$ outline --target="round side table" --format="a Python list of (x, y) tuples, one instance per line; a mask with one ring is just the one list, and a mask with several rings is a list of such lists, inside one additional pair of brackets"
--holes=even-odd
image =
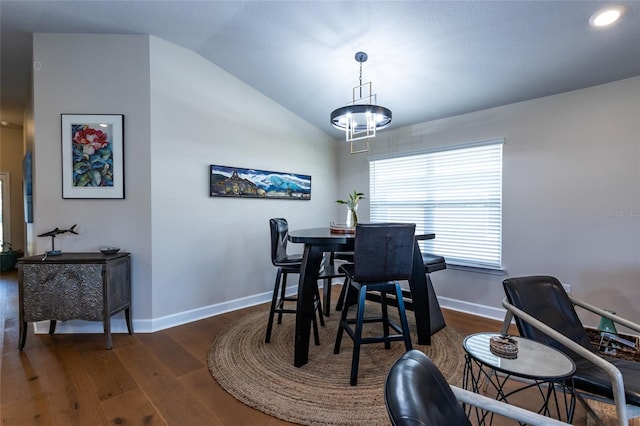
[[(507, 358), (496, 355), (490, 351), (490, 338), (502, 335), (498, 333), (477, 333), (464, 338), (463, 345), (466, 355), (463, 383), (465, 389), (480, 393), (481, 388), (489, 386), (496, 392), (496, 399), (509, 403), (509, 398), (515, 394), (530, 389), (536, 389), (542, 400), (538, 413), (548, 416), (553, 416), (570, 423), (574, 414), (575, 402), (575, 395), (572, 376), (575, 371), (575, 364), (566, 354), (552, 347), (518, 336), (508, 336), (518, 344), (517, 358)], [(486, 412), (476, 409), (478, 424), (491, 424), (493, 416)], [(512, 390), (507, 390), (505, 386), (511, 380), (524, 384)], [(559, 404), (556, 388), (560, 389), (564, 404)]]

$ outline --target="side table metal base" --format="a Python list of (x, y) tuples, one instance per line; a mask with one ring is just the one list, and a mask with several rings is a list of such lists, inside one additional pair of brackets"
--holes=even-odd
[[(465, 366), (463, 374), (463, 388), (481, 394), (486, 393), (488, 386), (495, 394), (495, 399), (508, 403), (510, 398), (516, 394), (531, 389), (537, 389), (542, 402), (536, 413), (571, 423), (573, 418), (575, 406), (575, 396), (572, 378), (561, 380), (513, 379), (511, 374), (499, 373), (494, 369), (478, 361), (466, 353), (465, 358)], [(475, 410), (476, 421), (478, 425), (492, 424), (494, 414), (478, 408), (470, 407), (464, 407), (469, 418)], [(512, 390), (505, 389), (507, 384), (514, 381), (526, 383), (524, 385)]]

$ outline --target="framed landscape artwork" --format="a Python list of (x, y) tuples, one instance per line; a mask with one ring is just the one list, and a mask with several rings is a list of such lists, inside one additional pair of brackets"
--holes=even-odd
[(62, 198), (120, 199), (124, 199), (124, 115), (115, 115), (97, 114), (93, 115), (79, 114), (62, 114)]
[(217, 165), (210, 165), (210, 197), (229, 197), (275, 199), (310, 200), (311, 194), (311, 176), (298, 174), (269, 171)]

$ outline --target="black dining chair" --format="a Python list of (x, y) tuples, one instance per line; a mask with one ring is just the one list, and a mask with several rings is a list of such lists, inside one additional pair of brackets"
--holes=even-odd
[(392, 426), (471, 426), (471, 424), (461, 403), (526, 424), (537, 426), (568, 425), (568, 424), (519, 407), (478, 394), (449, 384), (443, 375), (428, 356), (417, 350), (411, 350), (402, 355), (391, 368), (387, 375), (384, 390), (385, 405)]
[(526, 276), (504, 279), (503, 285), (506, 296), (502, 304), (508, 311), (503, 326), (503, 332), (507, 331), (513, 317), (521, 336), (546, 344), (564, 352), (573, 359), (576, 369), (573, 379), (578, 399), (590, 415), (595, 417), (595, 413), (589, 407), (585, 399), (605, 400), (615, 404), (619, 425), (627, 425), (628, 419), (640, 415), (640, 362), (618, 359), (599, 354), (591, 342), (587, 333), (575, 310), (577, 306), (625, 326), (640, 333), (640, 325), (613, 314), (595, 306), (569, 296), (557, 278), (550, 276)]
[[(415, 236), (415, 224), (384, 223), (382, 224), (357, 224), (356, 229), (354, 247), (354, 263), (343, 264), (339, 269), (349, 277), (346, 299), (350, 298), (349, 293), (357, 293), (357, 313), (355, 318), (348, 318), (349, 304), (344, 302), (334, 348), (334, 354), (339, 353), (344, 330), (353, 341), (353, 350), (350, 381), (351, 386), (357, 385), (357, 377), (361, 344), (383, 343), (388, 350), (392, 341), (403, 341), (406, 349), (412, 349), (411, 339), (399, 280), (407, 280), (411, 277)], [(381, 292), (381, 316), (364, 317), (367, 292)], [(400, 325), (393, 321), (388, 317), (387, 293), (391, 293), (396, 298)], [(365, 323), (382, 323), (383, 335), (363, 337), (363, 328)], [(398, 334), (390, 334), (390, 329), (394, 330)]]
[[(300, 274), (302, 261), (302, 254), (296, 254), (291, 255), (287, 253), (288, 234), (288, 223), (286, 219), (282, 218), (271, 218), (270, 223), (271, 249), (271, 259), (272, 263), (277, 269), (269, 315), (265, 339), (266, 344), (270, 342), (274, 319), (276, 312), (278, 315), (277, 323), (281, 324), (283, 314), (291, 313), (296, 314), (296, 308), (297, 296), (286, 296), (287, 282), (287, 276), (290, 274)], [(314, 310), (318, 312), (318, 316), (320, 320), (320, 324), (324, 326), (319, 290), (316, 284), (316, 292), (314, 304)], [(316, 345), (320, 345), (318, 326), (318, 320), (314, 314), (313, 322), (314, 340)], [(285, 304), (290, 305), (294, 306), (285, 306)]]

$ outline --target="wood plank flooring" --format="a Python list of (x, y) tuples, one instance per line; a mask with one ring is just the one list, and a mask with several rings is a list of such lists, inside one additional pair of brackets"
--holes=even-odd
[[(19, 329), (18, 314), (17, 273), (3, 273), (0, 277), (0, 346), (2, 350), (0, 361), (0, 416), (3, 425), (79, 425), (186, 425), (231, 426), (246, 425), (281, 426), (290, 424), (245, 406), (221, 389), (208, 371), (206, 358), (213, 336), (228, 324), (261, 307), (244, 309), (151, 334), (114, 334), (112, 350), (105, 350), (105, 339), (102, 334), (60, 335), (53, 336), (28, 334), (25, 349), (21, 352), (17, 350)], [(500, 322), (446, 310), (445, 317), (448, 324), (465, 334), (481, 331), (500, 330)], [(573, 424), (585, 424), (583, 415), (579, 414)], [(493, 423), (501, 425), (513, 424), (501, 419)]]

